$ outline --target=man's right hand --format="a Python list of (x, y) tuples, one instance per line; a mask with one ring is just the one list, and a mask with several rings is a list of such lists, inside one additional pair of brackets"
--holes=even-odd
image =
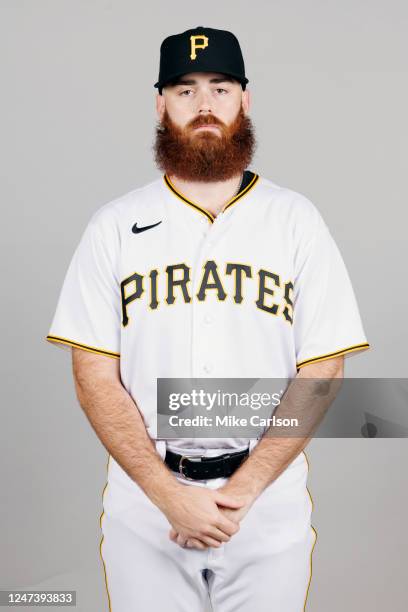
[(222, 542), (228, 542), (232, 536), (239, 530), (239, 524), (224, 515), (218, 506), (234, 509), (239, 508), (245, 504), (233, 496), (220, 491), (192, 485), (178, 484), (164, 493), (159, 506), (173, 528), (182, 538), (199, 540), (208, 546), (219, 547)]

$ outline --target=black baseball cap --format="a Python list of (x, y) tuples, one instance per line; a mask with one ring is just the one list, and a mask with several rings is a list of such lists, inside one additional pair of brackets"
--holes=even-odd
[(241, 49), (238, 40), (232, 32), (199, 26), (179, 34), (169, 36), (163, 40), (160, 49), (160, 60), (159, 77), (154, 87), (158, 88), (160, 95), (164, 85), (183, 75), (192, 72), (212, 72), (221, 73), (232, 77), (239, 81), (244, 90), (248, 81), (245, 75), (245, 67)]

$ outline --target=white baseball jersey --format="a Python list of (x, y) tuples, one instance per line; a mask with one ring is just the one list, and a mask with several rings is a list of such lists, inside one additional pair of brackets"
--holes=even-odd
[[(350, 356), (369, 347), (348, 273), (340, 253), (317, 207), (303, 195), (246, 170), (240, 191), (216, 217), (178, 191), (165, 175), (106, 204), (95, 212), (84, 232), (68, 269), (47, 339), (63, 347), (75, 347), (119, 359), (122, 383), (137, 404), (151, 438), (157, 438), (156, 378), (248, 377), (293, 378), (302, 366), (340, 355)], [(188, 440), (171, 440), (171, 448), (202, 447), (242, 448), (248, 445), (248, 439)]]

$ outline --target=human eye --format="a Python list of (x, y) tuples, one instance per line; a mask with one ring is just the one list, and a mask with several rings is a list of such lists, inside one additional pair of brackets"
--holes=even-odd
[(188, 97), (194, 91), (191, 89), (184, 89), (179, 92), (179, 95), (182, 96)]
[(225, 94), (229, 92), (224, 88), (216, 88), (216, 92), (220, 94)]

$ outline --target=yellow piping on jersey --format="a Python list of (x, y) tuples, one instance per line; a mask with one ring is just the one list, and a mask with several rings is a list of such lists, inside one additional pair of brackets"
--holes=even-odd
[[(310, 555), (310, 575), (308, 584), (306, 592), (303, 611), (305, 612), (306, 608), (307, 599), (312, 578), (312, 558), (317, 539), (317, 531), (311, 524), (311, 528), (314, 533), (315, 537), (314, 541)], [(312, 506), (312, 513), (314, 510), (314, 503), (310, 492), (307, 486), (306, 487)], [(309, 475), (310, 467), (309, 462), (306, 454), (304, 450), (303, 451), (307, 464), (308, 472)]]
[(254, 175), (254, 176), (248, 185), (233, 198), (226, 204), (222, 210), (223, 213), (227, 208), (228, 208), (234, 204), (244, 195), (250, 191), (255, 185), (259, 178), (259, 175), (255, 174)]
[(58, 343), (82, 349), (86, 351), (91, 352), (97, 354), (102, 354), (110, 357), (119, 359), (121, 354), (102, 349), (86, 345), (61, 337), (51, 335), (47, 335), (46, 340), (53, 343)]
[(305, 360), (301, 362), (296, 365), (297, 369), (298, 369), (304, 366), (312, 363), (316, 363), (323, 360), (332, 358), (348, 353), (361, 350), (365, 350), (371, 347), (370, 346), (369, 343), (361, 343), (363, 344), (356, 345), (336, 351), (337, 352), (330, 353), (312, 358)]
[[(193, 202), (187, 198), (179, 191), (176, 188), (172, 183), (166, 173), (163, 178), (167, 187), (182, 201), (204, 215), (212, 224), (215, 219), (214, 215), (194, 202)], [(234, 204), (241, 198), (249, 192), (255, 185), (259, 179), (259, 175), (255, 174), (254, 175), (251, 181), (246, 187), (230, 200), (229, 200), (221, 211), (224, 212), (228, 208)]]
[[(102, 545), (104, 538), (103, 534), (99, 546), (100, 556), (103, 564), (104, 576), (107, 593), (108, 598), (109, 612), (112, 612), (111, 607), (111, 601), (108, 586), (107, 576), (106, 572), (106, 568), (102, 553)], [(105, 492), (108, 486), (108, 482), (106, 482), (102, 494), (102, 506), (104, 501)], [(100, 526), (101, 531), (102, 529), (102, 520), (104, 516), (104, 510), (103, 510), (99, 520)], [(109, 472), (109, 464), (111, 456), (110, 453), (108, 457), (107, 468), (107, 479)]]

